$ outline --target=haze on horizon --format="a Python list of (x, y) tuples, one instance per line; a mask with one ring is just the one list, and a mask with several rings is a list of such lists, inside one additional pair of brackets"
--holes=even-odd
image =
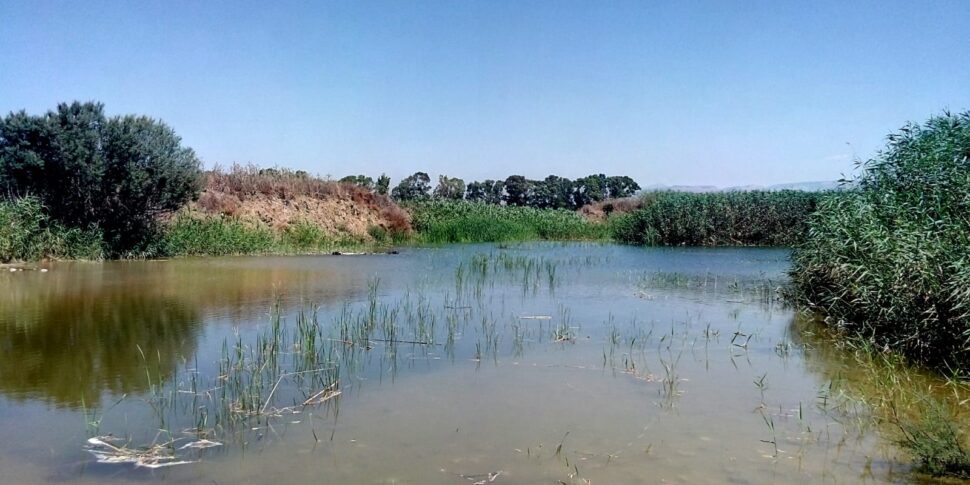
[(0, 111), (45, 112), (63, 101), (103, 101), (109, 114), (146, 114), (169, 123), (208, 165), (253, 162), (305, 170), (323, 175), (389, 174), (395, 182), (417, 170), (475, 180), (521, 174), (533, 179), (555, 174), (573, 178), (593, 173), (631, 176), (643, 185), (666, 184), (733, 186), (836, 179), (851, 172), (854, 158), (869, 158), (884, 144), (886, 135), (909, 121), (922, 121), (942, 110), (970, 110), (969, 2), (568, 2), (332, 2), (310, 5), (303, 2), (70, 2), (0, 0)]

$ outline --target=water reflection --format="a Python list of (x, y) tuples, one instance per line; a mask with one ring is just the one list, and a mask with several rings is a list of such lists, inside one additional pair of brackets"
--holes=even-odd
[(247, 326), (264, 321), (270, 304), (278, 295), (294, 306), (305, 300), (327, 303), (357, 298), (366, 291), (367, 273), (355, 269), (352, 261), (299, 258), (226, 258), (190, 260), (93, 263), (61, 263), (45, 273), (34, 271), (0, 274), (0, 393), (15, 400), (38, 399), (62, 407), (95, 406), (106, 392), (113, 395), (140, 393), (148, 389), (149, 380), (169, 379), (182, 359), (192, 359), (205, 324), (221, 322)]
[[(119, 288), (115, 291), (86, 291), (78, 294), (58, 295), (55, 299), (40, 297), (31, 301), (31, 308), (5, 306), (0, 322), (0, 392), (17, 400), (40, 399), (59, 406), (77, 407), (84, 403), (90, 406), (98, 402), (104, 390), (115, 395), (143, 392), (149, 384), (147, 370), (153, 379), (168, 378), (174, 371), (182, 356), (194, 354), (199, 331), (199, 312), (195, 307), (164, 297), (126, 292)], [(18, 311), (32, 313), (29, 324), (11, 317), (10, 313)]]

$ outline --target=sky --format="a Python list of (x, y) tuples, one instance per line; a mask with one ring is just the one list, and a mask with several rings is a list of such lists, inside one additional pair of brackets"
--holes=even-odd
[(326, 176), (387, 173), (395, 181), (418, 170), (476, 180), (519, 174), (536, 179), (552, 174), (574, 178), (594, 173), (631, 176), (643, 185), (666, 184), (733, 186), (831, 180), (853, 172), (854, 160), (872, 157), (892, 131), (944, 111), (970, 111), (970, 1), (735, 1), (408, 1), (274, 2), (0, 0), (0, 114), (21, 110), (40, 115), (61, 102), (100, 100), (108, 114), (144, 114), (167, 122), (209, 167), (237, 162), (299, 169)]

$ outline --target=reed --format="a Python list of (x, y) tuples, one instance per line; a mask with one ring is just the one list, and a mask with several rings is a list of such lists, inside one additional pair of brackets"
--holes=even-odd
[(500, 242), (539, 240), (599, 240), (607, 238), (608, 234), (604, 225), (591, 222), (571, 211), (500, 205), (458, 201), (431, 200), (413, 203), (407, 207), (412, 215), (412, 223), (421, 242), (438, 244), (443, 243)]
[(874, 346), (895, 350), (913, 361), (948, 372), (970, 370), (970, 342), (966, 337), (970, 329), (970, 240), (970, 184), (970, 114), (942, 114), (921, 125), (910, 124), (888, 137), (888, 146), (874, 158), (862, 164), (862, 173), (855, 182), (858, 188), (839, 197), (825, 198), (809, 221), (809, 237), (795, 248), (791, 273), (795, 300), (825, 315), (831, 324), (872, 342)]
[(815, 211), (819, 200), (828, 194), (786, 190), (773, 192), (765, 191), (723, 192), (713, 193), (653, 192), (642, 195), (642, 207), (629, 213), (610, 218), (608, 222), (613, 239), (627, 244), (669, 246), (681, 245), (692, 246), (789, 246), (802, 240), (807, 232), (807, 217)]
[(68, 229), (50, 218), (38, 198), (28, 196), (12, 200), (0, 200), (0, 263), (7, 263), (15, 261), (35, 261), (43, 258), (66, 259), (82, 259), (101, 260), (105, 254), (105, 246), (100, 234), (97, 230)]

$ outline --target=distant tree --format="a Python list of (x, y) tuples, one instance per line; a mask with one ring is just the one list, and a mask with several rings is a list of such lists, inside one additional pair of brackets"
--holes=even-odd
[(608, 194), (606, 184), (606, 177), (603, 173), (596, 175), (590, 175), (576, 180), (573, 185), (573, 198), (576, 207), (581, 207), (585, 205), (600, 201), (606, 198)]
[(439, 175), (439, 180), (433, 194), (435, 198), (454, 200), (460, 200), (464, 197), (465, 189), (465, 182), (459, 178), (450, 178), (444, 175)]
[(159, 215), (175, 210), (199, 195), (202, 185), (200, 162), (192, 150), (181, 145), (181, 139), (163, 122), (142, 116), (105, 117), (102, 103), (63, 103), (42, 116), (31, 116), (24, 112), (12, 113), (0, 120), (0, 197), (15, 197), (30, 194), (40, 198), (52, 217), (70, 227), (93, 228), (101, 231), (110, 249), (117, 253), (141, 249), (156, 228)]
[(528, 205), (533, 195), (534, 186), (533, 182), (520, 175), (512, 175), (507, 178), (504, 183), (505, 194), (505, 200), (508, 205), (524, 206)]
[(551, 208), (553, 205), (553, 195), (548, 185), (544, 180), (538, 181), (529, 180), (528, 182), (531, 186), (527, 205), (537, 208)]
[(371, 177), (363, 175), (351, 175), (343, 177), (338, 181), (342, 183), (346, 183), (359, 186), (367, 189), (372, 191), (375, 190), (375, 185), (373, 180)]
[(640, 190), (640, 186), (631, 178), (627, 176), (611, 176), (606, 178), (605, 183), (609, 198), (619, 198), (630, 197), (636, 194), (636, 192)]
[(554, 175), (549, 175), (544, 181), (550, 200), (549, 207), (560, 209), (570, 209), (575, 208), (573, 197), (573, 182), (568, 179)]
[(488, 188), (484, 182), (473, 181), (467, 184), (465, 198), (466, 200), (474, 202), (486, 202), (488, 194)]
[(429, 198), (431, 189), (429, 174), (422, 172), (415, 172), (414, 174), (402, 180), (392, 191), (392, 197), (397, 200), (402, 201), (406, 201), (421, 200)]
[(504, 201), (505, 195), (505, 182), (500, 180), (495, 181), (491, 180), (486, 180), (485, 183), (487, 191), (486, 202), (492, 204), (500, 204)]
[(388, 195), (389, 191), (390, 179), (386, 174), (382, 173), (380, 177), (377, 180), (375, 188), (375, 193), (382, 195)]

